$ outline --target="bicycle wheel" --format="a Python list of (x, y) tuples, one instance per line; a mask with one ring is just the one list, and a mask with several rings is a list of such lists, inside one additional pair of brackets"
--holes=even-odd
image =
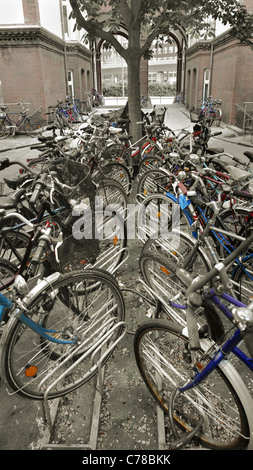
[(165, 194), (169, 189), (171, 182), (169, 174), (161, 169), (153, 169), (147, 171), (143, 173), (139, 180), (136, 191), (137, 193), (136, 197), (137, 201), (141, 203), (143, 199), (155, 193), (161, 193)]
[(89, 380), (97, 373), (99, 360), (102, 366), (112, 353), (116, 341), (122, 333), (124, 317), (124, 301), (122, 295), (114, 278), (101, 270), (93, 269), (56, 276), (55, 274), (43, 281), (31, 291), (25, 301), (29, 317), (35, 322), (43, 325), (54, 339), (75, 341), (73, 344), (61, 344), (45, 339), (35, 332), (28, 326), (15, 318), (11, 318), (2, 337), (2, 372), (8, 386), (14, 391), (26, 398), (38, 400), (42, 399), (47, 388), (52, 387), (48, 394), (49, 398), (59, 397), (76, 389)]
[(31, 137), (36, 137), (42, 134), (43, 130), (43, 124), (40, 118), (32, 117), (27, 117), (24, 121), (22, 125), (22, 127), (27, 135)]
[[(208, 448), (217, 450), (240, 449), (246, 448), (249, 436), (249, 427), (247, 417), (237, 392), (230, 381), (229, 372), (225, 370), (228, 365), (224, 364), (220, 368), (216, 368), (203, 383), (184, 393), (176, 393), (172, 410), (172, 419), (180, 437), (184, 439), (184, 434), (179, 434), (185, 431), (190, 431), (196, 427), (200, 419), (200, 415), (204, 416), (204, 422), (201, 430), (195, 437), (200, 444)], [(191, 379), (193, 370), (188, 358), (188, 339), (183, 333), (182, 327), (171, 322), (157, 319), (143, 324), (137, 329), (134, 339), (134, 351), (137, 365), (141, 375), (148, 389), (166, 414), (170, 411), (170, 399), (177, 389)], [(202, 362), (199, 367), (204, 366), (210, 359), (208, 352), (204, 358), (203, 351), (199, 351)]]
[(125, 220), (118, 212), (114, 210), (114, 205), (109, 205), (104, 208), (96, 207), (94, 212), (90, 212), (86, 215), (84, 214), (77, 218), (73, 217), (67, 222), (71, 230), (71, 234), (66, 236), (63, 244), (59, 251), (59, 257), (62, 268), (68, 270), (81, 268), (89, 262), (98, 268), (113, 272), (120, 263), (125, 255), (127, 243), (127, 230)]
[(112, 161), (118, 162), (123, 164), (127, 167), (130, 167), (129, 154), (128, 150), (124, 144), (111, 144), (102, 151), (102, 157), (103, 155), (105, 159), (109, 159), (108, 158)]
[(11, 230), (8, 229), (7, 231), (3, 230), (1, 235), (0, 246), (0, 257), (5, 259), (9, 261), (18, 267), (23, 259), (27, 247), (30, 240), (30, 236), (26, 233), (15, 229)]
[(219, 127), (222, 119), (222, 112), (220, 108), (216, 108), (215, 115), (215, 124), (218, 128)]
[(138, 214), (138, 226), (139, 236), (144, 240), (149, 237), (152, 238), (157, 236), (157, 232), (166, 238), (172, 227), (178, 229), (184, 233), (191, 233), (190, 226), (192, 222), (191, 216), (188, 211), (181, 210), (180, 205), (165, 194), (156, 193), (149, 196), (142, 200)]
[(3, 118), (0, 118), (0, 138), (2, 139), (6, 138), (11, 135), (12, 131), (11, 132), (12, 126), (11, 128), (11, 123), (9, 123), (7, 119)]
[(17, 267), (12, 263), (2, 258), (0, 258), (0, 290), (2, 294), (5, 289), (6, 289), (5, 286), (11, 279), (13, 279), (17, 271)]
[[(219, 214), (219, 218), (215, 226), (219, 226), (232, 234), (235, 234), (243, 237), (247, 237), (252, 229), (253, 223), (253, 219), (252, 214), (250, 209), (244, 208), (237, 206), (229, 209), (224, 210)], [(229, 238), (234, 246), (238, 246), (240, 244), (240, 240), (238, 240), (231, 235)]]
[(231, 277), (236, 294), (239, 300), (246, 305), (252, 301), (253, 289), (252, 290), (253, 282), (253, 255), (251, 252), (247, 257), (247, 255), (241, 259), (239, 264), (234, 268), (232, 272)]
[[(177, 273), (177, 269), (180, 268), (180, 262), (176, 255), (180, 255), (175, 250), (173, 262), (170, 256), (170, 251), (166, 257), (150, 252), (144, 252), (140, 258), (139, 263), (141, 273), (146, 284), (150, 287), (156, 298), (160, 301), (167, 316), (181, 325), (187, 326), (186, 317), (186, 287), (182, 279), (182, 274)], [(208, 332), (211, 337), (217, 341), (220, 339), (224, 332), (223, 326), (218, 313), (210, 301), (204, 300), (201, 307), (196, 310), (197, 321), (199, 326), (205, 334)], [(199, 253), (194, 263), (194, 274), (192, 268), (190, 273), (193, 278), (198, 274), (204, 274), (208, 272), (208, 267), (205, 263), (205, 259)]]
[(113, 208), (114, 206), (116, 212), (124, 218), (126, 217), (127, 203), (127, 197), (126, 193), (121, 184), (112, 178), (103, 178), (98, 184), (96, 191), (96, 196), (97, 200), (102, 207), (108, 207)]
[(161, 157), (159, 156), (154, 156), (151, 155), (144, 157), (141, 161), (139, 165), (139, 173), (140, 175), (149, 170), (153, 169), (157, 169), (162, 166), (163, 161)]
[(105, 175), (109, 177), (114, 179), (121, 184), (123, 188), (127, 195), (131, 192), (131, 188), (132, 186), (131, 181), (131, 177), (130, 173), (128, 169), (124, 164), (117, 162), (110, 162), (105, 164), (104, 171)]

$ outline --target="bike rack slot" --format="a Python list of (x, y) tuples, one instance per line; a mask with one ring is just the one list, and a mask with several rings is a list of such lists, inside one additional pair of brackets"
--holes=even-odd
[[(103, 362), (107, 355), (112, 351), (125, 335), (126, 331), (126, 323), (122, 321), (112, 325), (109, 324), (113, 322), (107, 321), (110, 328), (89, 350), (85, 352), (52, 383), (48, 386), (44, 393), (43, 406), (44, 422), (45, 420), (46, 428), (41, 443), (41, 449), (69, 449), (67, 450), (88, 449), (95, 450), (97, 445), (99, 418), (101, 407), (104, 378), (104, 369)], [(50, 444), (50, 440), (52, 433), (60, 401), (60, 399), (54, 399), (50, 410), (49, 402), (50, 398), (48, 396), (52, 388), (74, 369), (77, 364), (81, 362), (90, 354), (95, 366), (95, 355), (99, 353), (100, 351), (100, 359), (96, 362), (98, 370), (97, 382), (96, 383), (93, 409), (90, 428), (90, 441), (86, 444), (67, 445), (57, 444)], [(122, 332), (111, 345), (107, 348), (105, 344), (106, 342), (113, 334), (117, 328), (122, 328)], [(63, 362), (67, 361), (77, 353), (77, 351), (83, 348), (87, 342), (86, 340), (67, 356)], [(40, 384), (40, 388), (44, 385), (49, 376), (53, 374), (49, 374)], [(105, 328), (105, 324), (103, 324), (100, 329), (101, 330)], [(98, 329), (95, 334), (97, 335)]]

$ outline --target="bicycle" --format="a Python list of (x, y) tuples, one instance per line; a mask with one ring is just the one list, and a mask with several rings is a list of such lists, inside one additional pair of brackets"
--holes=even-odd
[[(41, 113), (41, 106), (36, 109), (32, 114), (28, 114), (29, 109), (25, 108), (26, 105), (30, 105), (30, 103), (21, 102), (17, 104), (22, 106), (22, 112), (8, 112), (8, 106), (0, 105), (0, 139), (6, 138), (12, 135), (13, 137), (17, 131), (23, 132), (30, 136), (37, 136), (43, 132), (44, 121), (38, 117), (38, 113)], [(18, 117), (17, 119), (13, 119), (16, 114)]]
[[(1, 339), (1, 374), (11, 394), (17, 393), (23, 397), (35, 400), (43, 400), (47, 391), (50, 399), (62, 396), (76, 389), (88, 381), (97, 373), (111, 355), (116, 345), (125, 334), (125, 324), (124, 319), (125, 313), (124, 300), (117, 283), (113, 276), (106, 272), (94, 268), (82, 271), (63, 274), (56, 272), (44, 279), (27, 293), (23, 280), (18, 278), (12, 293), (13, 299), (0, 294), (0, 320), (9, 317)], [(23, 295), (17, 294), (18, 289), (22, 291)]]
[[(248, 389), (242, 378), (232, 365), (229, 358), (232, 355), (240, 360), (249, 370), (253, 372), (253, 352), (251, 336), (253, 321), (253, 303), (246, 305), (231, 294), (232, 285), (226, 270), (231, 263), (249, 248), (253, 241), (253, 234), (225, 259), (214, 264), (210, 271), (193, 278), (186, 265), (185, 269), (177, 268), (177, 274), (185, 286), (186, 292), (183, 304), (175, 299), (172, 305), (175, 310), (185, 309), (186, 313), (187, 328), (170, 320), (154, 319), (141, 325), (136, 331), (134, 341), (134, 351), (137, 365), (145, 384), (164, 412), (169, 421), (173, 440), (169, 448), (180, 449), (194, 440), (205, 447), (213, 449), (237, 449), (252, 448), (253, 442), (253, 402)], [(223, 336), (215, 340), (208, 334), (210, 320), (206, 314), (207, 328), (198, 327), (195, 313), (207, 299), (235, 328), (235, 332), (228, 331), (229, 338)], [(247, 349), (245, 353), (244, 346), (238, 347), (243, 340)]]

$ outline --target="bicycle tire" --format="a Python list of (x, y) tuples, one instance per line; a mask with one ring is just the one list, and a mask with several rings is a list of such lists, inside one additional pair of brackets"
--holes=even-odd
[(11, 129), (12, 124), (6, 119), (5, 118), (1, 118), (0, 121), (0, 139), (4, 139), (11, 135), (12, 134)]
[[(187, 288), (182, 281), (181, 275), (176, 272), (180, 266), (179, 262), (172, 261), (169, 257), (170, 253), (165, 256), (160, 255), (149, 252), (144, 252), (141, 256), (139, 262), (140, 270), (145, 283), (149, 286), (154, 294), (162, 304), (166, 316), (185, 327), (187, 326), (186, 315), (186, 290)], [(211, 302), (207, 300), (203, 300), (201, 307), (195, 310), (197, 321), (199, 326), (205, 333), (209, 332), (209, 336), (217, 342), (224, 334), (224, 328), (217, 311)], [(208, 266), (204, 264), (203, 260), (199, 255), (194, 264), (194, 274), (192, 269), (191, 274), (194, 279), (195, 273), (204, 274), (208, 272)], [(173, 306), (172, 303), (179, 305), (179, 308)]]
[(96, 196), (99, 200), (99, 204), (104, 207), (113, 207), (114, 205), (116, 211), (124, 218), (126, 217), (127, 209), (127, 196), (126, 192), (120, 183), (118, 183), (115, 179), (111, 178), (103, 178), (100, 182), (99, 180), (96, 190)]
[(2, 293), (6, 290), (5, 285), (9, 283), (11, 279), (13, 279), (17, 271), (17, 269), (16, 265), (7, 260), (3, 258), (0, 258), (0, 292)]
[(112, 144), (111, 144), (104, 148), (102, 154), (105, 158), (109, 158), (111, 161), (115, 161), (123, 164), (128, 168), (132, 167), (131, 166), (131, 162), (129, 160), (129, 151), (125, 144), (116, 143)]
[[(48, 393), (48, 398), (56, 398), (75, 390), (88, 381), (97, 373), (101, 350), (95, 352), (95, 343), (98, 341), (108, 348), (101, 360), (102, 367), (113, 352), (115, 342), (122, 333), (125, 312), (124, 299), (114, 278), (106, 272), (92, 268), (81, 272), (74, 272), (62, 275), (54, 274), (36, 286), (29, 294), (25, 301), (29, 317), (39, 321), (40, 314), (44, 328), (57, 329), (64, 328), (62, 333), (63, 337), (72, 339), (77, 336), (79, 341), (74, 344), (58, 344), (43, 338), (17, 319), (12, 317), (9, 321), (2, 337), (2, 355), (1, 360), (2, 376), (10, 389), (27, 399), (42, 400), (45, 394), (45, 390), (61, 377), (74, 362), (75, 366), (67, 376), (62, 378)], [(79, 359), (86, 352), (86, 358)], [(39, 386), (43, 379), (45, 384)], [(109, 330), (114, 326), (116, 330)]]
[(131, 176), (129, 171), (127, 167), (123, 164), (119, 162), (108, 162), (107, 164), (106, 162), (104, 169), (106, 175), (108, 172), (108, 177), (115, 179), (115, 180), (123, 186), (123, 188), (127, 195), (131, 192), (132, 185), (131, 180)]
[(28, 244), (31, 237), (25, 232), (13, 229), (14, 230), (2, 231), (2, 236), (0, 242), (0, 256), (18, 267), (22, 261)]
[(217, 108), (215, 114), (215, 124), (218, 128), (220, 126), (222, 118), (222, 112), (220, 108)]
[(178, 203), (166, 195), (161, 193), (155, 193), (142, 200), (139, 210), (138, 217), (139, 217), (138, 224), (139, 234), (144, 241), (148, 238), (156, 237), (158, 232), (166, 238), (172, 227), (179, 229), (183, 232), (191, 232), (190, 225), (192, 221), (191, 217), (188, 211), (183, 211)]
[(157, 169), (162, 166), (163, 161), (161, 157), (159, 156), (148, 155), (143, 158), (139, 164), (138, 170), (139, 174), (140, 175), (145, 172), (152, 169)]
[[(192, 378), (192, 366), (187, 359), (187, 351), (188, 339), (185, 335), (181, 326), (169, 321), (157, 319), (145, 323), (137, 329), (134, 339), (134, 352), (137, 365), (142, 378), (148, 389), (159, 405), (165, 413), (165, 420), (170, 411), (172, 415), (172, 420), (178, 430), (178, 433), (192, 430), (199, 421), (199, 409), (204, 416), (204, 424), (201, 431), (195, 437), (196, 441), (206, 448), (218, 450), (246, 449), (249, 437), (249, 425), (247, 415), (241, 400), (239, 387), (235, 390), (232, 379), (233, 370), (226, 364), (217, 367), (203, 383), (184, 393), (178, 393), (172, 410), (170, 410), (169, 400), (176, 389), (186, 383), (186, 381)], [(207, 361), (211, 360), (207, 352)], [(184, 434), (179, 436), (184, 440)]]
[(171, 185), (170, 177), (168, 173), (161, 169), (153, 169), (147, 171), (141, 175), (137, 185), (136, 196), (137, 202), (141, 203), (143, 199), (155, 193), (161, 193), (165, 194), (168, 190)]
[(61, 269), (70, 270), (80, 269), (90, 263), (98, 268), (113, 272), (121, 262), (125, 254), (127, 245), (127, 229), (125, 220), (119, 213), (114, 211), (114, 206), (108, 205), (106, 208), (96, 207), (94, 211), (82, 215), (78, 219), (74, 216), (71, 216), (67, 224), (71, 229), (71, 233), (66, 234), (63, 244), (59, 251), (59, 256), (61, 265)]
[(24, 130), (27, 136), (33, 137), (37, 137), (41, 135), (43, 131), (43, 126), (41, 121), (31, 117), (27, 117), (24, 121), (22, 125), (22, 127)]

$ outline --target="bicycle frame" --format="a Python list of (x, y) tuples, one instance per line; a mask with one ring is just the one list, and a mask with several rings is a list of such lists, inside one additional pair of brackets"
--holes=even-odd
[[(40, 336), (49, 341), (54, 343), (61, 344), (72, 344), (76, 343), (76, 340), (73, 341), (61, 340), (56, 336), (61, 334), (61, 332), (56, 330), (45, 329), (43, 326), (38, 323), (36, 323), (31, 319), (26, 316), (18, 307), (15, 307), (13, 303), (2, 294), (0, 292), (0, 323), (2, 322), (3, 318), (5, 312), (14, 309), (12, 313), (11, 311), (11, 316), (16, 318), (27, 326)], [(56, 275), (60, 276), (60, 273), (53, 273), (54, 280)]]
[(15, 134), (15, 130), (19, 128), (21, 124), (23, 124), (27, 118), (27, 115), (21, 114), (18, 119), (17, 121), (13, 119), (11, 119), (10, 115), (20, 114), (18, 113), (5, 113), (7, 114), (3, 117), (5, 118), (0, 118), (1, 119), (6, 119), (10, 125), (13, 129), (13, 135)]
[[(238, 329), (236, 329), (235, 333), (220, 347), (218, 352), (216, 352), (213, 358), (203, 370), (198, 371), (193, 380), (184, 386), (179, 388), (179, 392), (183, 392), (192, 388), (196, 385), (200, 383), (214, 370), (229, 353), (233, 353), (241, 361), (253, 372), (253, 358), (248, 357), (237, 345), (241, 342), (242, 338), (241, 331)], [(246, 307), (246, 305), (229, 295), (225, 293), (218, 297), (215, 293), (213, 288), (209, 291), (204, 293), (205, 298), (209, 299), (213, 304), (217, 306), (220, 311), (230, 320), (232, 320), (232, 314), (230, 310), (220, 301), (220, 297), (221, 298), (229, 302), (233, 305), (237, 307)]]
[[(171, 201), (179, 205), (185, 216), (192, 231), (192, 235), (197, 241), (199, 238), (198, 233), (196, 229), (195, 222), (198, 216), (195, 212), (190, 200), (186, 195), (182, 194), (178, 197), (171, 193), (167, 191), (166, 195)], [(229, 243), (227, 237), (232, 236), (242, 240), (242, 238), (235, 235), (223, 229), (211, 227), (210, 233), (212, 237), (216, 239), (222, 246), (229, 255), (234, 249), (233, 245)], [(235, 272), (239, 264), (242, 268), (250, 279), (253, 280), (253, 276), (244, 267), (243, 263), (253, 258), (253, 253), (248, 255), (241, 260), (237, 258), (235, 260), (237, 265), (234, 269), (232, 273), (232, 279)], [(200, 207), (198, 209), (202, 217), (204, 222), (207, 223), (208, 221)]]

